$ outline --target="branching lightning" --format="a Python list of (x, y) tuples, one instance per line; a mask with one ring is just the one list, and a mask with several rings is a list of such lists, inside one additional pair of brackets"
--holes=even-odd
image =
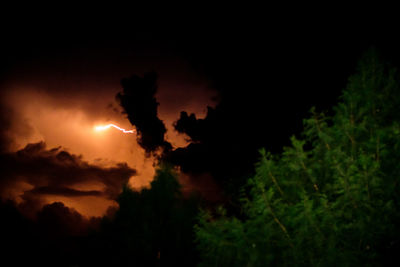
[(119, 130), (123, 132), (124, 133), (134, 133), (137, 131), (133, 130), (126, 130), (117, 126), (113, 124), (106, 124), (108, 125), (100, 126), (95, 126), (94, 129), (96, 131), (103, 131), (109, 129), (110, 127), (114, 127), (114, 128)]

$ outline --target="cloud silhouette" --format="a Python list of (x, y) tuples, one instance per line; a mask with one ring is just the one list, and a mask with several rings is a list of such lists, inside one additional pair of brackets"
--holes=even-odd
[(77, 190), (69, 188), (63, 187), (42, 186), (44, 187), (37, 187), (31, 190), (27, 191), (27, 192), (35, 194), (52, 195), (56, 195), (69, 197), (88, 196), (104, 196), (104, 193), (100, 191), (96, 190), (86, 190), (88, 191), (82, 190)]
[[(75, 155), (68, 152), (59, 147), (57, 148), (47, 149), (44, 142), (35, 143), (29, 144), (24, 148), (16, 152), (9, 152), (0, 154), (0, 161), (1, 165), (0, 176), (0, 191), (2, 196), (7, 195), (6, 192), (14, 188), (16, 184), (24, 182), (29, 185), (30, 189), (24, 191), (22, 198), (24, 202), (23, 205), (31, 208), (41, 206), (40, 195), (55, 195), (69, 197), (92, 196), (100, 196), (109, 199), (115, 199), (121, 191), (123, 184), (127, 183), (130, 177), (136, 174), (136, 170), (131, 168), (125, 163), (120, 163), (112, 167), (104, 167), (91, 164), (83, 160), (81, 156)], [(74, 188), (74, 186), (92, 182), (96, 182), (104, 185), (104, 189), (100, 191), (96, 190), (83, 190)]]
[(155, 97), (157, 90), (157, 74), (153, 72), (145, 74), (143, 77), (136, 75), (121, 80), (121, 84), (123, 88), (122, 92), (118, 93), (116, 97), (132, 125), (136, 126), (138, 143), (144, 148), (147, 153), (155, 152), (157, 149), (170, 150), (172, 145), (164, 139), (166, 128), (163, 122), (158, 117), (157, 113), (158, 103)]

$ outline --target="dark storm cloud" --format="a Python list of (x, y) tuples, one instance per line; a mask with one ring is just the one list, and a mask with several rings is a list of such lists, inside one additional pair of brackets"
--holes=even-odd
[(0, 129), (0, 153), (8, 150), (9, 149), (10, 139), (7, 135), (6, 131), (3, 130), (6, 129), (10, 128), (11, 122), (10, 120), (11, 116), (11, 110), (7, 108), (2, 105), (0, 105), (0, 124), (2, 125), (2, 129)]
[[(1, 99), (0, 106), (0, 153), (8, 151), (15, 145), (15, 135), (20, 135), (29, 136), (32, 132), (32, 128), (24, 119), (19, 116), (16, 111), (6, 106), (1, 103), (3, 99)], [(1, 91), (0, 96), (1, 98)]]
[(38, 187), (33, 189), (29, 191), (26, 191), (35, 194), (54, 195), (70, 197), (85, 196), (104, 196), (103, 192), (96, 190), (87, 190), (89, 191), (70, 189), (72, 188), (58, 187), (44, 186), (42, 187)]
[(180, 114), (180, 118), (174, 123), (174, 129), (180, 133), (183, 133), (190, 137), (191, 142), (204, 141), (207, 134), (213, 134), (209, 131), (206, 130), (212, 126), (209, 124), (213, 123), (214, 113), (215, 115), (215, 109), (208, 107), (207, 110), (207, 115), (206, 119), (197, 119), (195, 114), (188, 115), (186, 111), (182, 111)]
[(132, 125), (136, 126), (138, 143), (144, 148), (147, 153), (154, 152), (159, 148), (166, 150), (171, 149), (171, 144), (164, 139), (166, 128), (163, 122), (159, 118), (157, 114), (158, 103), (155, 97), (157, 90), (157, 77), (156, 73), (152, 72), (146, 74), (142, 77), (135, 75), (122, 79), (121, 84), (123, 88), (122, 92), (118, 93), (116, 97), (123, 109)]
[[(253, 166), (258, 156), (258, 149), (265, 147), (271, 151), (278, 151), (289, 139), (290, 134), (294, 134), (301, 124), (301, 120), (298, 116), (307, 112), (308, 107), (301, 107), (292, 100), (285, 99), (284, 93), (272, 92), (265, 88), (255, 87), (255, 83), (259, 82), (256, 77), (252, 80), (248, 80), (247, 85), (243, 83), (243, 88), (248, 88), (245, 95), (236, 85), (231, 84), (235, 90), (221, 91), (221, 102), (214, 108), (208, 108), (207, 116), (203, 119), (199, 119), (193, 114), (182, 112), (179, 119), (175, 122), (174, 126), (177, 131), (187, 135), (192, 142), (189, 146), (171, 151), (166, 158), (181, 167), (184, 172), (196, 174), (203, 173), (210, 173), (225, 188), (229, 186), (237, 187), (252, 174)], [(237, 83), (244, 82), (239, 79), (235, 79)], [(272, 102), (271, 98), (275, 99), (276, 103)]]
[[(123, 184), (127, 183), (130, 177), (136, 174), (135, 170), (122, 163), (107, 168), (90, 164), (78, 156), (65, 151), (60, 148), (47, 149), (44, 142), (29, 144), (26, 147), (16, 152), (2, 153), (0, 156), (0, 160), (2, 167), (0, 171), (0, 188), (2, 195), (13, 187), (16, 183), (24, 182), (29, 184), (34, 187), (23, 194), (22, 198), (26, 203), (23, 205), (40, 204), (38, 199), (40, 195), (54, 195), (71, 197), (86, 196), (103, 196), (110, 199), (115, 199), (119, 193)], [(95, 182), (102, 183), (105, 187), (103, 191), (98, 191), (92, 190), (86, 191), (74, 189), (73, 186), (85, 183)]]

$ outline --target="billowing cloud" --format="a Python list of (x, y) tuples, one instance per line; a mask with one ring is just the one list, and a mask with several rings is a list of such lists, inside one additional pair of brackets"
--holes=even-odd
[(27, 192), (29, 192), (34, 194), (55, 195), (63, 196), (67, 197), (84, 196), (103, 196), (104, 194), (103, 192), (96, 190), (79, 190), (63, 187), (41, 186), (43, 187), (37, 187)]
[[(91, 164), (83, 160), (81, 156), (69, 153), (60, 147), (47, 149), (44, 142), (35, 143), (29, 144), (24, 148), (16, 152), (7, 152), (0, 155), (1, 168), (0, 173), (0, 184), (1, 196), (8, 196), (8, 191), (20, 184), (27, 184), (26, 188), (21, 190), (20, 195), (23, 203), (22, 206), (40, 206), (38, 207), (30, 207), (34, 210), (38, 210), (42, 204), (42, 197), (52, 195), (67, 197), (74, 197), (93, 196), (102, 197), (108, 199), (115, 199), (121, 191), (122, 186), (128, 182), (130, 177), (136, 174), (136, 170), (131, 168), (125, 163), (120, 163), (110, 167), (104, 167)], [(81, 189), (82, 185), (88, 189), (87, 183), (96, 183), (102, 185), (102, 190), (95, 190)]]
[(189, 114), (185, 111), (181, 112), (180, 117), (174, 124), (176, 131), (186, 135), (191, 143), (185, 147), (178, 148), (170, 152), (166, 158), (173, 163), (181, 167), (182, 171), (195, 178), (201, 174), (210, 173), (219, 185), (229, 189), (229, 187), (236, 188), (252, 175), (253, 165), (258, 156), (257, 150), (265, 145), (271, 150), (276, 150), (277, 144), (281, 145), (286, 137), (279, 129), (283, 129), (284, 121), (279, 121), (273, 118), (265, 118), (266, 111), (273, 113), (273, 106), (266, 106), (262, 103), (264, 98), (259, 92), (255, 92), (253, 96), (258, 96), (258, 101), (251, 100), (255, 105), (250, 104), (250, 100), (243, 96), (237, 95), (233, 92), (223, 92), (221, 103), (214, 108), (209, 107), (205, 118), (199, 118), (194, 114)]
[(208, 130), (213, 122), (213, 119), (215, 111), (213, 108), (209, 107), (207, 109), (207, 115), (206, 119), (200, 119), (196, 117), (196, 114), (192, 113), (190, 115), (185, 111), (180, 112), (180, 117), (174, 124), (174, 129), (180, 133), (183, 133), (190, 137), (190, 141), (195, 142), (204, 141), (207, 134), (212, 134), (212, 132)]
[(158, 103), (155, 97), (157, 90), (157, 77), (156, 73), (152, 72), (151, 73), (147, 73), (142, 77), (135, 75), (122, 79), (121, 84), (123, 88), (122, 92), (118, 93), (117, 97), (127, 116), (132, 125), (136, 126), (138, 143), (144, 148), (147, 153), (154, 152), (159, 148), (166, 150), (170, 150), (172, 147), (170, 143), (165, 140), (164, 136), (166, 132), (166, 128), (164, 124), (157, 115)]

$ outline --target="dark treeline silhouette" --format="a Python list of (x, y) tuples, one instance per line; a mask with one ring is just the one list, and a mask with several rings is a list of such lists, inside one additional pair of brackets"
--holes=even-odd
[(2, 260), (13, 266), (69, 266), (73, 264), (83, 263), (88, 254), (89, 242), (87, 233), (97, 228), (101, 219), (96, 219), (88, 220), (75, 211), (58, 202), (44, 206), (42, 210), (38, 212), (36, 219), (29, 219), (23, 215), (13, 202), (9, 201), (1, 201), (0, 206), (1, 217), (0, 224), (0, 231), (2, 246), (0, 252)]
[(1, 249), (2, 258), (16, 266), (168, 266), (195, 266), (198, 260), (194, 244), (194, 233), (193, 228), (197, 218), (199, 201), (197, 197), (183, 197), (176, 175), (172, 167), (164, 165), (158, 169), (150, 189), (145, 189), (140, 192), (134, 191), (126, 185), (118, 198), (119, 207), (111, 217), (86, 219), (75, 211), (58, 202), (44, 206), (36, 215), (36, 220), (29, 219), (22, 215), (15, 203), (10, 201), (1, 203), (0, 210), (2, 217), (0, 221), (0, 231), (3, 244), (8, 244)]
[(179, 184), (172, 168), (165, 165), (158, 169), (149, 189), (145, 189), (140, 192), (133, 191), (126, 185), (118, 199), (119, 207), (113, 219), (103, 221), (102, 230), (98, 236), (98, 245), (105, 249), (105, 253), (97, 257), (100, 263), (106, 263), (110, 266), (123, 266), (127, 263), (137, 266), (196, 266), (197, 258), (194, 243), (194, 234), (193, 227), (196, 222), (198, 202), (195, 197), (191, 198), (183, 198)]

